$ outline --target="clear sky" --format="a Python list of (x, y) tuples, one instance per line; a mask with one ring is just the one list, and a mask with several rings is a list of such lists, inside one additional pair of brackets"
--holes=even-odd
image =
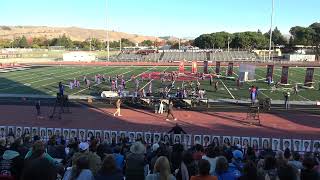
[[(106, 29), (106, 17), (108, 14), (108, 29), (123, 32), (157, 36), (195, 37), (203, 33), (209, 33), (219, 31), (237, 32), (240, 31), (256, 31), (259, 29), (265, 33), (270, 27), (271, 0), (106, 0), (88, 0), (0, 0), (0, 25), (29, 25), (60, 26), (73, 26), (98, 29)], [(297, 25), (303, 26), (307, 26), (316, 21), (320, 22), (320, 0), (275, 0), (275, 10), (274, 23), (284, 34), (288, 34), (290, 27)]]

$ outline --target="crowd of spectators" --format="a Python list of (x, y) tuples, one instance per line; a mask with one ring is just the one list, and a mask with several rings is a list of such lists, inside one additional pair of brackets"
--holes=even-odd
[(257, 151), (250, 147), (243, 149), (238, 146), (233, 146), (228, 143), (218, 145), (213, 142), (206, 147), (199, 144), (186, 148), (181, 144), (177, 143), (173, 144), (161, 142), (149, 145), (140, 139), (130, 144), (126, 138), (120, 139), (119, 143), (115, 143), (99, 142), (94, 136), (88, 142), (81, 142), (76, 138), (70, 140), (66, 142), (63, 137), (52, 136), (47, 142), (41, 141), (38, 136), (23, 136), (15, 139), (12, 135), (5, 138), (0, 139), (0, 151), (1, 155), (0, 164), (0, 179), (23, 180), (54, 180), (58, 179), (71, 180), (148, 180), (238, 180), (318, 180), (320, 171), (319, 156), (319, 152), (309, 152), (303, 153), (293, 152), (288, 149), (284, 151), (273, 151), (269, 148), (267, 148)]

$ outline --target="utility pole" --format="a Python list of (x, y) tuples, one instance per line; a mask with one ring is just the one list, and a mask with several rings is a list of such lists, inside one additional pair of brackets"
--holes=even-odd
[(120, 38), (119, 44), (120, 46), (120, 52), (121, 54), (122, 47), (121, 40), (121, 36)]
[(272, 46), (271, 48), (272, 44), (272, 33), (273, 23), (274, 9), (274, 0), (272, 0), (272, 5), (271, 20), (270, 32), (269, 47), (269, 61), (271, 58), (271, 54)]
[(228, 53), (229, 51), (229, 47), (230, 41), (230, 37), (228, 37)]
[(110, 57), (109, 52), (109, 38), (108, 23), (108, 0), (106, 0), (106, 28), (107, 32), (106, 37), (107, 35), (106, 39), (107, 37), (107, 61), (110, 61), (110, 59), (109, 55)]
[(89, 41), (90, 45), (90, 51), (92, 51), (92, 38), (90, 36), (90, 43)]

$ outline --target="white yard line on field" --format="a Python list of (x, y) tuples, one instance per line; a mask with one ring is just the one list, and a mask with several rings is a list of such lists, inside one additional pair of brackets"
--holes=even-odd
[[(21, 79), (17, 78), (19, 79), (8, 79), (12, 81), (13, 81), (18, 84), (22, 84), (22, 83), (24, 84), (29, 83), (27, 84), (33, 83), (38, 81), (28, 82), (20, 82), (23, 81), (31, 79), (29, 80), (31, 80), (35, 78), (37, 76), (37, 78), (38, 80), (39, 76), (41, 79), (41, 77), (45, 77), (51, 75), (57, 74), (61, 72), (56, 72), (56, 69), (55, 71), (54, 69), (55, 73), (52, 73), (38, 76), (37, 75), (33, 75), (33, 76), (27, 78)], [(2, 83), (4, 84), (0, 84), (0, 86), (2, 86), (7, 85), (12, 83)], [(65, 72), (69, 72), (71, 71), (67, 71)], [(34, 72), (29, 72), (32, 73)], [(16, 87), (15, 85), (14, 87)]]
[(140, 88), (139, 92), (140, 91), (143, 89), (154, 80), (152, 79), (141, 88)]
[(235, 99), (235, 98), (228, 88), (222, 80), (220, 80), (220, 81), (226, 89), (232, 98)]

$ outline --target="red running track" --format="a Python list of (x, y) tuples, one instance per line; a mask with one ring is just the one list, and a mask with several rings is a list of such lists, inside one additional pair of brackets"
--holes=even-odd
[(235, 136), (268, 137), (290, 138), (309, 139), (320, 139), (320, 115), (316, 115), (294, 112), (275, 114), (260, 114), (261, 126), (252, 125), (245, 120), (247, 113), (237, 112), (200, 112), (176, 110), (175, 114), (178, 119), (178, 121), (165, 121), (165, 115), (161, 115), (142, 110), (132, 109), (122, 109), (122, 117), (113, 117), (112, 112), (116, 109), (110, 108), (105, 109), (91, 108), (84, 106), (71, 108), (72, 114), (63, 114), (61, 119), (56, 119), (50, 120), (48, 117), (51, 111), (52, 107), (42, 107), (42, 113), (45, 119), (36, 119), (35, 110), (34, 106), (0, 105), (0, 117), (1, 125), (28, 126), (37, 127), (70, 128), (100, 129), (105, 130), (147, 131), (154, 132), (166, 132), (177, 122), (189, 133), (194, 134), (226, 135)]

